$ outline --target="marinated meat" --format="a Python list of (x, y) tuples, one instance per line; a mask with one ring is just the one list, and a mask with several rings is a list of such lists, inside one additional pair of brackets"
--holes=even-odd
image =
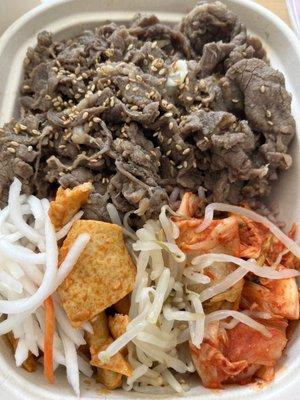
[[(187, 190), (197, 193), (199, 188), (204, 188), (206, 199), (234, 203), (246, 201), (252, 204), (260, 204), (264, 197), (270, 193), (272, 182), (278, 177), (278, 171), (288, 169), (292, 161), (287, 149), (295, 133), (295, 123), (291, 113), (291, 98), (286, 90), (283, 75), (265, 63), (266, 54), (259, 39), (248, 36), (240, 20), (221, 3), (217, 1), (212, 3), (201, 2), (176, 26), (165, 25), (155, 16), (138, 15), (126, 26), (109, 23), (71, 39), (56, 41), (50, 33), (43, 32), (38, 35), (37, 46), (28, 50), (24, 65), (25, 71), (21, 94), (21, 118), (5, 125), (0, 136), (2, 171), (0, 175), (1, 205), (5, 203), (10, 182), (15, 175), (23, 181), (25, 191), (52, 197), (57, 187), (70, 188), (91, 181), (94, 190), (84, 208), (86, 219), (110, 220), (105, 206), (111, 201), (121, 214), (139, 209), (149, 218), (157, 216), (163, 204), (171, 203), (170, 196), (174, 189), (181, 195)], [(178, 67), (177, 76), (173, 76), (174, 65)], [(170, 76), (175, 79), (171, 87)]]

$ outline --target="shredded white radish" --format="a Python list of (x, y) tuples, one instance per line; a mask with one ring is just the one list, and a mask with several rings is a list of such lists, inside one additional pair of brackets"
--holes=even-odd
[[(15, 353), (16, 363), (19, 367), (27, 359), (29, 352), (38, 357), (40, 350), (44, 351), (44, 327), (45, 323), (43, 301), (52, 294), (55, 299), (56, 315), (56, 330), (54, 336), (54, 347), (53, 351), (54, 363), (54, 368), (63, 365), (67, 367), (67, 376), (77, 395), (79, 395), (79, 370), (91, 378), (93, 372), (87, 361), (77, 355), (78, 346), (85, 344), (83, 329), (77, 330), (72, 327), (64, 311), (59, 304), (58, 298), (53, 293), (70, 272), (90, 239), (89, 234), (81, 234), (73, 244), (58, 271), (58, 249), (57, 242), (67, 234), (74, 221), (82, 217), (82, 211), (78, 212), (69, 223), (56, 233), (48, 215), (49, 203), (47, 199), (40, 200), (34, 196), (20, 195), (21, 187), (20, 181), (15, 179), (10, 187), (8, 206), (0, 212), (0, 312), (6, 315), (6, 319), (0, 322), (0, 335), (5, 334), (12, 331), (18, 343)], [(91, 326), (87, 323), (85, 328), (91, 332)]]
[(67, 374), (67, 378), (69, 383), (72, 387), (75, 393), (78, 397), (80, 396), (79, 379), (79, 375), (78, 358), (76, 348), (74, 344), (64, 332), (60, 328), (59, 330), (60, 336), (62, 341), (65, 355)]
[(42, 238), (40, 234), (39, 234), (30, 226), (24, 221), (21, 209), (20, 200), (19, 201), (22, 186), (20, 181), (16, 178), (14, 178), (13, 182), (10, 187), (8, 200), (9, 214), (10, 218), (21, 233), (31, 241), (38, 243)]
[(262, 224), (268, 228), (277, 238), (281, 242), (297, 257), (300, 258), (300, 246), (294, 241), (281, 231), (278, 227), (265, 217), (251, 210), (242, 207), (221, 203), (212, 203), (206, 206), (204, 219), (202, 223), (196, 230), (197, 232), (201, 232), (209, 226), (213, 219), (214, 211), (219, 211), (232, 213), (244, 216), (254, 221)]
[(78, 211), (71, 220), (56, 233), (56, 237), (58, 241), (59, 240), (65, 237), (68, 233), (72, 226), (74, 222), (78, 220), (82, 217), (84, 213), (83, 211)]

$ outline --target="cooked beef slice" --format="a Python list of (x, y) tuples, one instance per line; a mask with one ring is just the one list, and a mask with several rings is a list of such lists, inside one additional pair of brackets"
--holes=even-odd
[(247, 35), (245, 26), (239, 21), (236, 15), (229, 10), (227, 8), (223, 3), (217, 1), (212, 3), (201, 2), (188, 14), (184, 17), (180, 26), (180, 30), (188, 39), (195, 53), (200, 55), (205, 52), (204, 47), (207, 45), (218, 42), (220, 51), (224, 51), (223, 46), (227, 43), (231, 44), (233, 47), (228, 46), (224, 48), (232, 49), (244, 43), (245, 43)]
[[(2, 206), (6, 202), (9, 185), (15, 175), (25, 184), (25, 192), (51, 197), (59, 185), (71, 188), (86, 181), (92, 181), (94, 190), (84, 210), (86, 218), (109, 221), (106, 204), (112, 201), (121, 215), (138, 209), (148, 217), (156, 217), (164, 203), (175, 204), (186, 190), (197, 192), (204, 189), (207, 200), (237, 203), (245, 200), (262, 208), (260, 199), (268, 194), (279, 170), (288, 168), (291, 163), (288, 146), (295, 132), (295, 126), (290, 109), (290, 97), (285, 89), (283, 76), (265, 63), (266, 54), (259, 40), (248, 36), (244, 24), (220, 2), (201, 2), (176, 26), (165, 25), (156, 16), (138, 15), (126, 26), (108, 23), (69, 39), (57, 41), (47, 32), (39, 33), (36, 47), (28, 49), (24, 64), (24, 81), (21, 88), (21, 118), (6, 124), (0, 133), (1, 158), (0, 190)], [(187, 69), (185, 78), (175, 88), (168, 85), (168, 77), (179, 59), (185, 60)]]
[(248, 60), (244, 59), (233, 65), (226, 74), (229, 84), (227, 92), (238, 89), (242, 92), (242, 107), (252, 129), (263, 134), (266, 142), (259, 148), (271, 166), (281, 169), (286, 169), (290, 167), (291, 163), (291, 157), (286, 153), (289, 145), (296, 132), (295, 122), (291, 114), (291, 96), (287, 91), (285, 87), (285, 80), (283, 74), (275, 70), (261, 60), (253, 58)]

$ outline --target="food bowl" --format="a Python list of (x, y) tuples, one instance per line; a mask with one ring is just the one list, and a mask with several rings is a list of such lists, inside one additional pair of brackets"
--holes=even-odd
[[(164, 22), (175, 23), (195, 5), (196, 0), (138, 0), (75, 0), (71, 1), (61, 1), (41, 6), (26, 14), (9, 28), (0, 40), (0, 68), (1, 72), (0, 89), (0, 124), (19, 114), (18, 92), (22, 77), (22, 64), (27, 48), (35, 45), (37, 33), (43, 30), (49, 30), (59, 39), (73, 36), (88, 28), (93, 28), (107, 20), (123, 23), (127, 21), (138, 11), (154, 13)], [(281, 70), (285, 75), (287, 88), (293, 95), (292, 107), (299, 134), (300, 124), (299, 112), (300, 104), (300, 46), (295, 35), (280, 19), (262, 7), (250, 1), (230, 0), (223, 0), (240, 18), (248, 28), (249, 32), (261, 38), (267, 50), (271, 64)], [(41, 367), (37, 373), (29, 374), (22, 369), (17, 369), (12, 354), (2, 337), (0, 343), (0, 399), (23, 400), (62, 400), (75, 398), (67, 382), (63, 369), (57, 373), (57, 383), (52, 386), (45, 381)], [(215, 391), (203, 388), (197, 378), (191, 383), (192, 389), (185, 395), (189, 399), (198, 399), (209, 400), (218, 399), (227, 400), (231, 399), (284, 398), (282, 393), (290, 383), (296, 379), (300, 365), (300, 327), (297, 328), (282, 359), (273, 382), (260, 387), (256, 384), (245, 386), (232, 386), (220, 391)], [(272, 197), (280, 206), (281, 218), (288, 223), (299, 220), (300, 211), (299, 188), (300, 173), (299, 148), (299, 136), (292, 142), (293, 167), (287, 172), (282, 174), (274, 188)], [(119, 390), (109, 393), (103, 390), (100, 385), (83, 378), (81, 384), (81, 397), (86, 400), (95, 398), (130, 399), (148, 398), (149, 396)], [(163, 395), (164, 399), (173, 399), (174, 395)]]

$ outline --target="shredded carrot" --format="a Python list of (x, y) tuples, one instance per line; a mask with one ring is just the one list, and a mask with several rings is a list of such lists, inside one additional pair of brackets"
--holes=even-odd
[(55, 379), (53, 367), (53, 346), (55, 327), (55, 315), (54, 304), (51, 296), (46, 299), (44, 303), (45, 311), (45, 326), (44, 349), (44, 374), (48, 381), (53, 384), (55, 383)]

